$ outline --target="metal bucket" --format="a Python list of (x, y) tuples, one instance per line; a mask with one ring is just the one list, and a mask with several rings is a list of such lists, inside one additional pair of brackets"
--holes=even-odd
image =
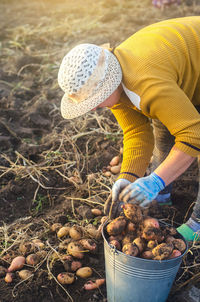
[[(104, 240), (105, 267), (106, 271), (107, 302), (165, 302), (168, 296), (181, 263), (183, 257), (187, 250), (180, 256), (172, 259), (159, 261), (160, 260), (149, 260), (131, 256), (124, 254), (108, 243), (106, 239), (106, 230), (105, 232), (106, 223), (103, 228), (102, 233)], [(185, 241), (181, 235), (178, 237)]]

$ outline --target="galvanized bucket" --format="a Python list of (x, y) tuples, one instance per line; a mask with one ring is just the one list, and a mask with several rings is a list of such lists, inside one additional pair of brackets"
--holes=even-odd
[[(157, 260), (149, 260), (127, 255), (117, 250), (111, 245), (110, 245), (106, 239), (106, 233), (105, 228), (107, 224), (105, 224), (103, 228), (102, 233), (104, 240), (104, 248), (105, 260), (106, 276), (107, 298), (107, 302), (165, 302), (169, 294), (183, 257), (187, 250), (180, 256), (172, 259), (159, 261)], [(181, 234), (179, 238), (185, 241)]]

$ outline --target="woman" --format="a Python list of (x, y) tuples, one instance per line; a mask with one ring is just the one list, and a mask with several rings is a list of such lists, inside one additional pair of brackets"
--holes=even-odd
[[(183, 173), (200, 154), (200, 20), (198, 16), (167, 20), (145, 27), (137, 32), (113, 50), (107, 50), (92, 44), (81, 44), (72, 49), (64, 58), (59, 69), (58, 78), (59, 85), (65, 93), (61, 102), (61, 112), (63, 117), (69, 119), (74, 118), (99, 107), (109, 107), (123, 130), (124, 140), (124, 146), (123, 161), (120, 174), (112, 189), (112, 204), (107, 204), (105, 210), (107, 215), (109, 210), (112, 217), (116, 216), (120, 202), (138, 202), (142, 207), (147, 205), (156, 198), (160, 202), (170, 202), (171, 183)], [(200, 190), (191, 216), (189, 220), (177, 229), (188, 241), (196, 240), (200, 231)], [(150, 175), (144, 176), (152, 155), (154, 146), (154, 138), (155, 144), (153, 163), (153, 170)], [(153, 133), (152, 123), (154, 127)]]

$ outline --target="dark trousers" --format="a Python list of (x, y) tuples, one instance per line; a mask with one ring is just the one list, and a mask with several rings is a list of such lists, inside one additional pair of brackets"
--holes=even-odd
[[(174, 144), (175, 140), (166, 127), (158, 120), (153, 120), (152, 122), (154, 133), (155, 140), (155, 144), (153, 154), (153, 158), (151, 168), (152, 172), (153, 171), (165, 160)], [(197, 197), (196, 202), (193, 208), (193, 210), (192, 217), (197, 220), (200, 221), (200, 156), (198, 156), (198, 166), (199, 176), (198, 174), (199, 182), (199, 188)], [(160, 196), (161, 198), (161, 195), (165, 194), (165, 196), (170, 196), (172, 189), (172, 187), (173, 183), (169, 185), (162, 191), (161, 191), (157, 198), (158, 201)], [(200, 106), (196, 107), (196, 108), (200, 114)]]

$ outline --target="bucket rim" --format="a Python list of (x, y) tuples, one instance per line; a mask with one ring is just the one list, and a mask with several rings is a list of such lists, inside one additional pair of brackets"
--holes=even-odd
[[(104, 230), (106, 226), (109, 222), (109, 217), (103, 224), (101, 232), (105, 243), (113, 250), (117, 253), (121, 255), (125, 255), (127, 257), (131, 259), (140, 259), (142, 261), (149, 263), (149, 262), (154, 263), (164, 263), (176, 261), (179, 259), (183, 258), (188, 251), (188, 243), (185, 239), (180, 233), (178, 234), (180, 238), (178, 239), (182, 239), (185, 242), (186, 246), (184, 253), (177, 257), (170, 259), (159, 260), (151, 259), (146, 259), (135, 256), (128, 255), (124, 253), (119, 250), (118, 250), (112, 245), (108, 242), (105, 236), (104, 231)], [(158, 219), (161, 224), (165, 224), (169, 226), (171, 226), (170, 224), (161, 222), (159, 219)]]

